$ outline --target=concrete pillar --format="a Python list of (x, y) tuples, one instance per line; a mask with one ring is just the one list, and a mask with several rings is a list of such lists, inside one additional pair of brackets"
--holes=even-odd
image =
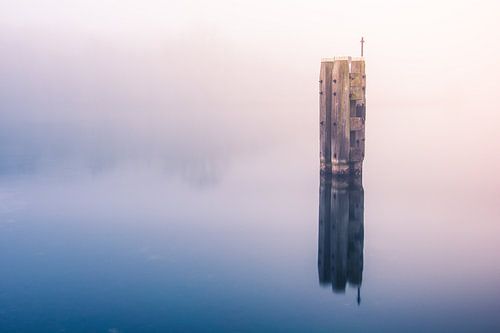
[(322, 174), (345, 175), (361, 175), (365, 152), (366, 86), (365, 63), (364, 58), (337, 57), (322, 60), (320, 72), (320, 169)]

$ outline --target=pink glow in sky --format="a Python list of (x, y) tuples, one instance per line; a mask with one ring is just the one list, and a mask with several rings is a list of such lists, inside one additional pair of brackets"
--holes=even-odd
[[(146, 145), (156, 152), (170, 146), (184, 152), (195, 149), (239, 151), (267, 145), (298, 143), (315, 152), (317, 148), (318, 79), (320, 58), (338, 55), (359, 55), (359, 38), (364, 35), (367, 66), (367, 164), (373, 170), (388, 164), (397, 168), (414, 167), (417, 173), (429, 173), (449, 177), (455, 181), (462, 177), (484, 177), (500, 167), (500, 157), (498, 153), (500, 112), (495, 100), (500, 74), (500, 49), (498, 40), (500, 3), (495, 1), (190, 1), (0, 1), (0, 45), (2, 52), (0, 91), (3, 125), (21, 130), (44, 121), (52, 136), (74, 138), (89, 149), (104, 137), (115, 143), (111, 151), (130, 139), (129, 147)], [(489, 176), (488, 184), (499, 185), (499, 177)], [(77, 133), (88, 133), (91, 128), (96, 134), (89, 139)], [(67, 130), (59, 132), (62, 123)]]

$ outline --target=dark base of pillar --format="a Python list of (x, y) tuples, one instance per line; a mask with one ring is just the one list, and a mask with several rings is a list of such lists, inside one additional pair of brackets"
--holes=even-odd
[(357, 177), (362, 175), (362, 162), (354, 162), (356, 163), (342, 164), (337, 164), (329, 165), (322, 162), (320, 166), (320, 171), (321, 175), (339, 177)]
[(320, 171), (322, 175), (325, 174), (325, 175), (330, 174), (331, 174), (332, 170), (332, 165), (328, 163), (323, 163), (325, 162), (321, 161), (320, 166)]

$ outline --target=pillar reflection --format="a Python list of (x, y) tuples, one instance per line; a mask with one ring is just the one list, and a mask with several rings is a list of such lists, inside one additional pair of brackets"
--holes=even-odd
[(321, 176), (320, 187), (319, 210), (318, 266), (318, 272), (320, 285), (331, 286), (335, 293), (344, 293), (348, 284), (358, 290), (357, 302), (360, 303), (360, 290), (362, 282), (363, 262), (364, 222), (364, 191), (362, 186), (361, 177), (341, 177)]

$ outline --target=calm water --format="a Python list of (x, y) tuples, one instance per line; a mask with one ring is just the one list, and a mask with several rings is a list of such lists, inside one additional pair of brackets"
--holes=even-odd
[[(0, 1), (0, 333), (285, 332), (458, 332), (500, 332), (500, 112), (497, 101), (500, 73), (500, 1), (367, 1), (107, 0), (61, 1), (51, 0)], [(362, 35), (366, 65), (366, 155), (362, 182), (349, 185), (320, 180), (319, 171), (319, 75), (321, 58), (359, 54)]]
[(57, 168), (4, 167), (0, 180), (0, 263), (0, 332), (188, 332), (192, 331), (277, 332), (491, 332), (500, 330), (500, 232), (497, 188), (470, 181), (461, 183), (452, 179), (426, 178), (416, 169), (400, 172), (383, 170), (376, 154), (368, 154), (362, 184), (345, 188), (320, 180), (316, 150), (306, 143), (238, 155), (223, 161), (204, 160), (172, 168), (159, 163), (125, 162), (103, 167), (80, 167), (62, 161)]

